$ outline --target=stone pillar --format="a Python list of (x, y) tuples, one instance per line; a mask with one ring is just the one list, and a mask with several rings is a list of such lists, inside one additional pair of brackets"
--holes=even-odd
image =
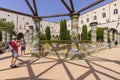
[(71, 35), (72, 37), (71, 38), (74, 43), (75, 40), (75, 43), (78, 39), (78, 22), (79, 14), (75, 14), (71, 16), (71, 24), (72, 26), (71, 31)]
[(114, 34), (114, 41), (116, 41), (118, 36), (118, 33), (116, 31)]
[(120, 33), (118, 33), (118, 41), (120, 45)]
[(33, 26), (29, 26), (29, 43), (28, 43), (30, 47), (32, 47), (33, 39)]
[(7, 36), (6, 38), (7, 35), (6, 34), (6, 29), (4, 27), (2, 30), (2, 43), (6, 43)]
[(24, 37), (27, 44), (29, 43), (29, 31), (27, 30)]
[(113, 30), (110, 30), (109, 32), (109, 36), (111, 43), (113, 40)]
[(110, 35), (109, 37), (111, 42), (111, 47), (115, 46), (114, 45), (113, 36), (113, 30), (111, 30), (109, 31)]
[[(35, 27), (34, 25), (34, 29), (33, 40), (34, 38), (33, 43), (33, 51), (34, 51), (38, 53), (40, 53), (40, 22), (41, 20), (34, 17), (33, 19), (34, 23)], [(40, 55), (39, 54), (39, 56), (40, 56)]]
[(11, 41), (10, 40), (10, 32), (8, 31), (6, 32), (7, 38), (7, 42)]
[(96, 38), (96, 32), (97, 24), (99, 23), (95, 22), (94, 22), (90, 23), (90, 25), (92, 30), (91, 31), (91, 38), (92, 44), (92, 48), (96, 49), (97, 45), (96, 47), (96, 41), (97, 43)]
[(108, 27), (104, 28), (104, 46), (107, 47), (108, 45), (108, 28), (106, 28)]

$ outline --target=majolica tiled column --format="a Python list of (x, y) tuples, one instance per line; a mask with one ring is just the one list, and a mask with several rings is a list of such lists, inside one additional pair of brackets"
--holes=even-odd
[(11, 41), (10, 40), (10, 32), (8, 31), (6, 32), (7, 38), (7, 42)]
[(108, 45), (108, 28), (106, 28), (108, 27), (104, 28), (104, 46), (107, 47)]
[(93, 23), (90, 23), (91, 29), (92, 29), (91, 34), (92, 48), (96, 49), (97, 45), (96, 47), (96, 41), (97, 43), (96, 38), (97, 40), (96, 36), (96, 32), (97, 24), (99, 23), (95, 22), (91, 22)]
[(120, 33), (118, 33), (118, 41), (120, 45)]
[(29, 31), (27, 30), (24, 37), (27, 44), (29, 43)]
[(113, 30), (110, 30), (109, 32), (109, 36), (111, 43), (113, 40)]
[(5, 43), (7, 38), (6, 35), (6, 29), (4, 27), (2, 30), (2, 43)]
[(34, 18), (33, 17), (34, 24), (35, 25), (34, 28), (33, 40), (34, 38), (33, 43), (33, 51), (37, 51), (39, 54), (40, 50), (40, 37), (39, 39), (40, 35), (40, 19)]
[(79, 15), (77, 14), (75, 14), (71, 16), (71, 22), (72, 20), (71, 25), (72, 25), (71, 32), (72, 39), (73, 41), (77, 41), (78, 39), (78, 21)]
[(116, 31), (114, 34), (114, 39), (116, 42), (118, 35), (118, 33)]
[(72, 46), (72, 51), (78, 51), (79, 49), (77, 42), (78, 42), (78, 22), (79, 14), (75, 14), (71, 15), (71, 26), (72, 24), (71, 33), (71, 37), (72, 43), (71, 48)]
[(33, 26), (29, 26), (29, 43), (28, 43), (31, 48), (32, 48), (33, 38)]

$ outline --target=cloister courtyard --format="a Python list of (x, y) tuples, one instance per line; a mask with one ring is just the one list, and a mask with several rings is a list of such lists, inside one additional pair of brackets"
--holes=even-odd
[(0, 55), (0, 80), (120, 80), (120, 46), (116, 47), (114, 47), (110, 49), (106, 49), (96, 53), (94, 53), (90, 56), (85, 57), (87, 58), (81, 59), (70, 60), (70, 58), (65, 58), (61, 56), (59, 57), (56, 55), (53, 56), (49, 55), (45, 57), (41, 58), (31, 57), (31, 55), (30, 54), (22, 55), (21, 57), (21, 54), (17, 60), (17, 65), (20, 67), (14, 69), (10, 68), (11, 54), (11, 52), (5, 52), (5, 53)]
[[(120, 80), (120, 16), (119, 9), (120, 1), (118, 0), (109, 1), (105, 0), (97, 0), (95, 1), (91, 0), (87, 0), (91, 2), (83, 1), (83, 3), (76, 0), (56, 0), (53, 2), (49, 2), (46, 0), (16, 0), (10, 0), (14, 3), (4, 1), (2, 5), (0, 1), (0, 80)], [(24, 56), (21, 52), (23, 46), (22, 43), (24, 40), (24, 47), (23, 51), (26, 50)], [(17, 59), (16, 64), (12, 59)], [(10, 6), (4, 5), (8, 2)], [(15, 42), (15, 45), (12, 44), (12, 41)], [(88, 6), (83, 5), (84, 2)], [(48, 21), (51, 19), (52, 21)], [(10, 51), (10, 47), (12, 48)], [(59, 21), (56, 20), (59, 19)], [(16, 57), (15, 56), (18, 53)]]

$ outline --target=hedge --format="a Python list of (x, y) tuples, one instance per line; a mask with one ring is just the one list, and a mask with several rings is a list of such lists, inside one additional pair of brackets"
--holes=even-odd
[[(70, 40), (40, 40), (40, 43), (44, 44), (45, 43), (61, 43), (66, 44), (64, 43), (68, 44), (71, 44), (73, 42)], [(81, 41), (77, 41), (80, 43), (90, 43), (92, 42), (88, 40), (85, 40)]]

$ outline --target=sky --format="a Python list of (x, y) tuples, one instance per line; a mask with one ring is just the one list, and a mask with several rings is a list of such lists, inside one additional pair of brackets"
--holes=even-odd
[[(44, 16), (58, 14), (69, 13), (69, 12), (62, 3), (61, 0), (36, 0), (38, 12), (39, 14), (39, 16)], [(28, 6), (27, 5), (24, 0), (0, 0), (0, 7), (1, 7), (17, 11), (29, 14), (32, 14)], [(74, 6), (76, 12), (81, 9), (98, 0), (73, 0)], [(54, 22), (58, 22), (62, 19), (70, 20), (68, 19), (70, 19), (69, 15), (68, 17), (64, 17), (50, 18), (46, 18), (42, 20), (45, 20)], [(106, 4), (114, 0), (105, 0), (105, 1), (99, 4), (98, 4), (95, 6), (87, 10), (82, 12), (83, 13), (79, 13), (81, 14), (85, 13), (91, 10)], [(69, 0), (65, 0), (69, 6), (70, 6)], [(29, 0), (29, 1), (33, 7), (33, 5), (32, 0)]]

